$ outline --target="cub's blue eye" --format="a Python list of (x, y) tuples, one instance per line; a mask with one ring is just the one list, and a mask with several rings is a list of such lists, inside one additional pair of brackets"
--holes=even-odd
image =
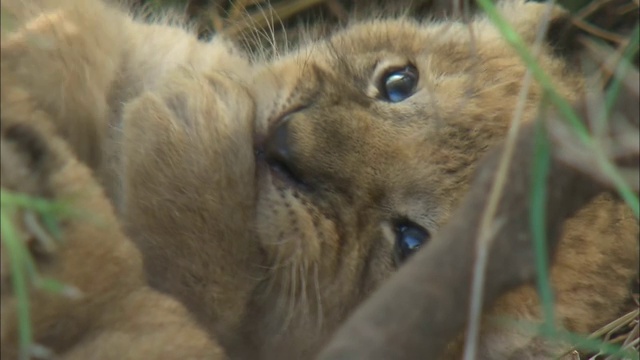
[(424, 244), (429, 240), (430, 236), (429, 232), (420, 226), (408, 221), (403, 221), (396, 226), (396, 244), (398, 257), (401, 262), (405, 260), (414, 253)]
[(418, 81), (418, 74), (417, 69), (413, 66), (410, 65), (400, 70), (395, 70), (385, 74), (382, 79), (380, 89), (382, 95), (386, 100), (394, 103), (402, 101), (411, 96), (415, 91)]

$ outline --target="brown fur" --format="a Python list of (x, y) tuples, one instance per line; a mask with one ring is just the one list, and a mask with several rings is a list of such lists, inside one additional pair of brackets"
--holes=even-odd
[[(467, 25), (453, 22), (419, 24), (406, 19), (364, 22), (270, 63), (250, 65), (240, 53), (221, 38), (202, 44), (184, 30), (164, 25), (141, 24), (96, 1), (4, 1), (2, 11), (14, 17), (15, 28), (2, 33), (2, 90), (18, 85), (26, 90), (81, 159), (93, 169), (115, 205), (125, 231), (142, 252), (147, 276), (153, 287), (178, 297), (233, 358), (310, 358), (351, 311), (395, 269), (393, 221), (406, 217), (435, 234), (465, 190), (475, 163), (489, 146), (503, 138), (514, 111), (516, 99), (526, 68), (486, 19), (475, 20), (473, 41)], [(569, 223), (552, 272), (559, 318), (568, 329), (585, 333), (614, 317), (626, 297), (627, 281), (637, 272), (637, 223), (623, 206), (603, 196)], [(280, 177), (259, 157), (268, 135), (288, 115), (289, 150), (296, 172), (308, 187), (295, 186)], [(530, 336), (486, 325), (481, 350), (483, 358), (503, 358), (550, 348)], [(380, 100), (375, 87), (383, 71), (412, 62), (421, 74), (417, 94), (394, 105)], [(546, 45), (538, 61), (556, 81), (560, 93), (574, 100), (582, 87), (582, 78)], [(527, 286), (505, 296), (491, 313), (529, 320), (538, 319), (536, 291)], [(527, 42), (532, 44), (545, 7), (537, 4), (504, 5), (504, 9)], [(534, 85), (527, 100), (525, 120), (533, 118), (542, 91)], [(83, 258), (81, 249), (72, 256)]]
[[(480, 19), (473, 23), (473, 41), (467, 25), (461, 23), (419, 24), (406, 20), (363, 23), (338, 34), (325, 43), (319, 43), (276, 61), (260, 75), (262, 84), (272, 82), (272, 88), (257, 92), (258, 111), (257, 134), (266, 134), (287, 113), (291, 150), (297, 169), (317, 191), (305, 193), (277, 186), (261, 192), (260, 201), (281, 203), (294, 211), (294, 224), (279, 238), (280, 229), (269, 225), (286, 221), (291, 215), (266, 210), (258, 213), (258, 227), (267, 241), (294, 242), (295, 246), (277, 245), (274, 252), (282, 259), (294, 259), (306, 269), (317, 267), (321, 295), (310, 297), (311, 301), (321, 299), (323, 307), (347, 314), (353, 303), (346, 301), (364, 297), (392, 267), (393, 239), (389, 224), (394, 218), (407, 217), (435, 233), (466, 188), (474, 164), (490, 145), (503, 138), (510, 123), (526, 68), (487, 20)], [(601, 197), (567, 224), (552, 272), (559, 322), (570, 330), (585, 333), (594, 330), (614, 317), (628, 297), (628, 281), (637, 274), (638, 252), (638, 224), (627, 208), (608, 197)], [(525, 332), (487, 325), (479, 356), (489, 359), (513, 357), (519, 359), (525, 354), (547, 358), (558, 350)], [(401, 67), (413, 63), (421, 74), (417, 93), (402, 102), (393, 104), (376, 99), (376, 83), (384, 70)], [(582, 78), (547, 46), (543, 46), (539, 62), (554, 79), (560, 94), (575, 100), (582, 88)], [(504, 296), (490, 313), (531, 322), (538, 319), (537, 295), (533, 287), (525, 287)], [(537, 4), (506, 4), (503, 8), (525, 41), (532, 45), (545, 7)], [(541, 91), (534, 85), (527, 100), (524, 121), (534, 118)], [(343, 317), (324, 316), (325, 327), (330, 328)], [(556, 9), (553, 19), (561, 22), (564, 13)], [(265, 353), (281, 349), (272, 341)], [(284, 277), (282, 287), (286, 290), (291, 278)], [(273, 92), (279, 92), (280, 102), (273, 102)], [(294, 344), (304, 344), (304, 331)], [(460, 353), (452, 349), (450, 358), (459, 358)]]

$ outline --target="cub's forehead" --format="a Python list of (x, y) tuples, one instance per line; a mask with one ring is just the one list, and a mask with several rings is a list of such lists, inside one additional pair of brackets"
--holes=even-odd
[(337, 51), (346, 54), (363, 54), (379, 52), (390, 52), (413, 53), (419, 52), (423, 50), (425, 46), (425, 40), (428, 40), (429, 27), (414, 20), (406, 18), (398, 19), (376, 20), (359, 23), (340, 31), (328, 39), (329, 46), (333, 47)]
[[(469, 47), (480, 47), (490, 53), (497, 47), (501, 48), (505, 45), (499, 32), (484, 14), (478, 12), (468, 22), (460, 20), (444, 19), (438, 21), (431, 19), (419, 21), (408, 17), (386, 18), (357, 22), (339, 31), (320, 44), (314, 42), (311, 46), (330, 50), (321, 52), (330, 59), (335, 58), (356, 60), (361, 57), (374, 57), (380, 54), (395, 54), (410, 57), (417, 57), (423, 55), (438, 56), (442, 54), (446, 56), (454, 56), (467, 55)], [(542, 18), (559, 17), (563, 12), (559, 7), (555, 7), (553, 12), (549, 13), (547, 4), (539, 4), (522, 0), (504, 0), (497, 3), (500, 11), (507, 20), (526, 41), (532, 40), (537, 34)]]
[(470, 46), (468, 24), (450, 21), (446, 22), (420, 22), (407, 18), (376, 20), (358, 23), (342, 30), (320, 43), (316, 43), (302, 50), (298, 55), (300, 62), (306, 64), (311, 62), (326, 66), (334, 70), (345, 72), (363, 72), (367, 73), (382, 63), (392, 62), (394, 66), (401, 66), (407, 63), (414, 64), (444, 57), (457, 59), (468, 57)]

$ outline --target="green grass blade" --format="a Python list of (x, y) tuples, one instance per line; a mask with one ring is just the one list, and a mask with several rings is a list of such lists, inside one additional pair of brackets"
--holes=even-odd
[(547, 180), (549, 173), (551, 157), (550, 144), (545, 131), (543, 121), (538, 121), (536, 125), (533, 167), (534, 167), (532, 174), (533, 178), (531, 193), (531, 201), (530, 222), (532, 234), (537, 274), (537, 283), (539, 295), (541, 299), (544, 317), (545, 331), (547, 335), (553, 335), (555, 332), (555, 326), (554, 303), (553, 292), (549, 283), (549, 264), (546, 231), (547, 226), (546, 221), (547, 185)]
[(48, 214), (65, 215), (67, 216), (75, 213), (71, 208), (63, 204), (46, 199), (31, 196), (21, 193), (14, 193), (0, 188), (0, 206), (7, 206), (18, 207), (35, 211), (39, 213)]
[(605, 119), (610, 116), (613, 106), (620, 93), (622, 86), (622, 80), (627, 72), (632, 66), (631, 61), (632, 57), (638, 52), (640, 39), (640, 24), (636, 24), (629, 38), (629, 42), (623, 51), (619, 66), (619, 73), (614, 75), (605, 95)]
[(30, 349), (32, 342), (32, 332), (30, 320), (30, 310), (29, 291), (26, 270), (24, 266), (29, 256), (26, 250), (25, 245), (20, 238), (18, 233), (14, 227), (6, 207), (0, 207), (0, 220), (2, 237), (2, 241), (5, 246), (9, 254), (12, 285), (17, 301), (17, 311), (19, 326), (19, 330), (20, 359), (29, 359)]
[(580, 140), (586, 143), (591, 143), (591, 137), (588, 130), (574, 110), (570, 103), (557, 93), (550, 76), (544, 71), (519, 35), (499, 12), (491, 0), (477, 0), (479, 4), (507, 42), (511, 45), (521, 58), (545, 92), (551, 102), (555, 105), (562, 116), (569, 121), (571, 125), (575, 130)]

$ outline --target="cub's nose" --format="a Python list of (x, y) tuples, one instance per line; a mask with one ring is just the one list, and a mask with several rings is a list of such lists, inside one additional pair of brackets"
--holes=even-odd
[(275, 129), (273, 129), (266, 139), (264, 147), (264, 151), (266, 162), (274, 173), (278, 176), (297, 185), (306, 185), (303, 179), (301, 170), (297, 163), (292, 147), (291, 124), (292, 120), (290, 116), (280, 122)]
[(266, 140), (265, 145), (265, 154), (268, 162), (278, 162), (285, 166), (292, 161), (292, 155), (289, 140), (289, 129), (290, 119), (286, 118), (280, 122), (276, 128), (271, 131)]

